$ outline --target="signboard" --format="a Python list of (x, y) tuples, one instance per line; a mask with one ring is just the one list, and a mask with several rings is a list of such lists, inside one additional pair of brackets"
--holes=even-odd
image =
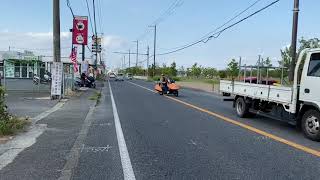
[(97, 39), (94, 35), (92, 38), (92, 43), (93, 41), (92, 46), (92, 52), (99, 52), (99, 54), (102, 50), (101, 43), (102, 42), (102, 38), (101, 37), (97, 37)]
[(84, 16), (75, 16), (73, 21), (73, 25), (72, 42), (74, 44), (83, 45), (87, 45), (88, 41), (88, 17)]
[(52, 80), (51, 91), (51, 95), (56, 95), (60, 96), (61, 95), (62, 81), (63, 65), (61, 62), (53, 62), (52, 69)]

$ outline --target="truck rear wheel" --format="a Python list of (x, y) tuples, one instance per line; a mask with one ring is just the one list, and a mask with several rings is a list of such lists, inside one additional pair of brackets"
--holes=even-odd
[(315, 110), (310, 110), (306, 111), (302, 118), (301, 125), (303, 131), (305, 136), (310, 139), (314, 141), (320, 141), (320, 115), (319, 111)]
[(242, 97), (240, 97), (236, 99), (235, 107), (236, 109), (237, 115), (242, 118), (245, 117), (247, 117), (249, 113), (249, 107), (248, 103), (246, 103), (244, 98)]

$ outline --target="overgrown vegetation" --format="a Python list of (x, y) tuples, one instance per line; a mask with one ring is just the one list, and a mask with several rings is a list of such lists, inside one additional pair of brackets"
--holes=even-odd
[(7, 108), (5, 104), (5, 92), (4, 88), (0, 86), (0, 136), (11, 135), (12, 135), (23, 129), (29, 122), (27, 119), (23, 118), (18, 118), (9, 114), (7, 111)]
[(97, 102), (96, 106), (97, 105), (100, 104), (100, 101), (102, 94), (99, 90), (99, 92), (95, 92), (92, 96), (89, 97), (89, 100), (92, 100)]

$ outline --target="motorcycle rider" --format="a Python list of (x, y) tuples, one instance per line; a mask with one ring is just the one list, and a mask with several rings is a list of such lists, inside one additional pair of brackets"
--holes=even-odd
[(167, 82), (168, 84), (168, 79), (163, 75), (165, 74), (161, 74), (160, 80), (162, 89), (163, 89), (163, 91), (167, 93), (168, 91), (168, 87)]

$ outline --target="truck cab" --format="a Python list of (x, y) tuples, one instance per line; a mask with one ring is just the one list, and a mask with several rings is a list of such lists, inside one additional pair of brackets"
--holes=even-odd
[(299, 100), (300, 107), (297, 108), (301, 109), (298, 111), (300, 115), (299, 117), (301, 121), (301, 125), (302, 129), (307, 137), (314, 140), (320, 141), (320, 49), (311, 49), (306, 53), (306, 57), (301, 75), (300, 85), (298, 98)]

